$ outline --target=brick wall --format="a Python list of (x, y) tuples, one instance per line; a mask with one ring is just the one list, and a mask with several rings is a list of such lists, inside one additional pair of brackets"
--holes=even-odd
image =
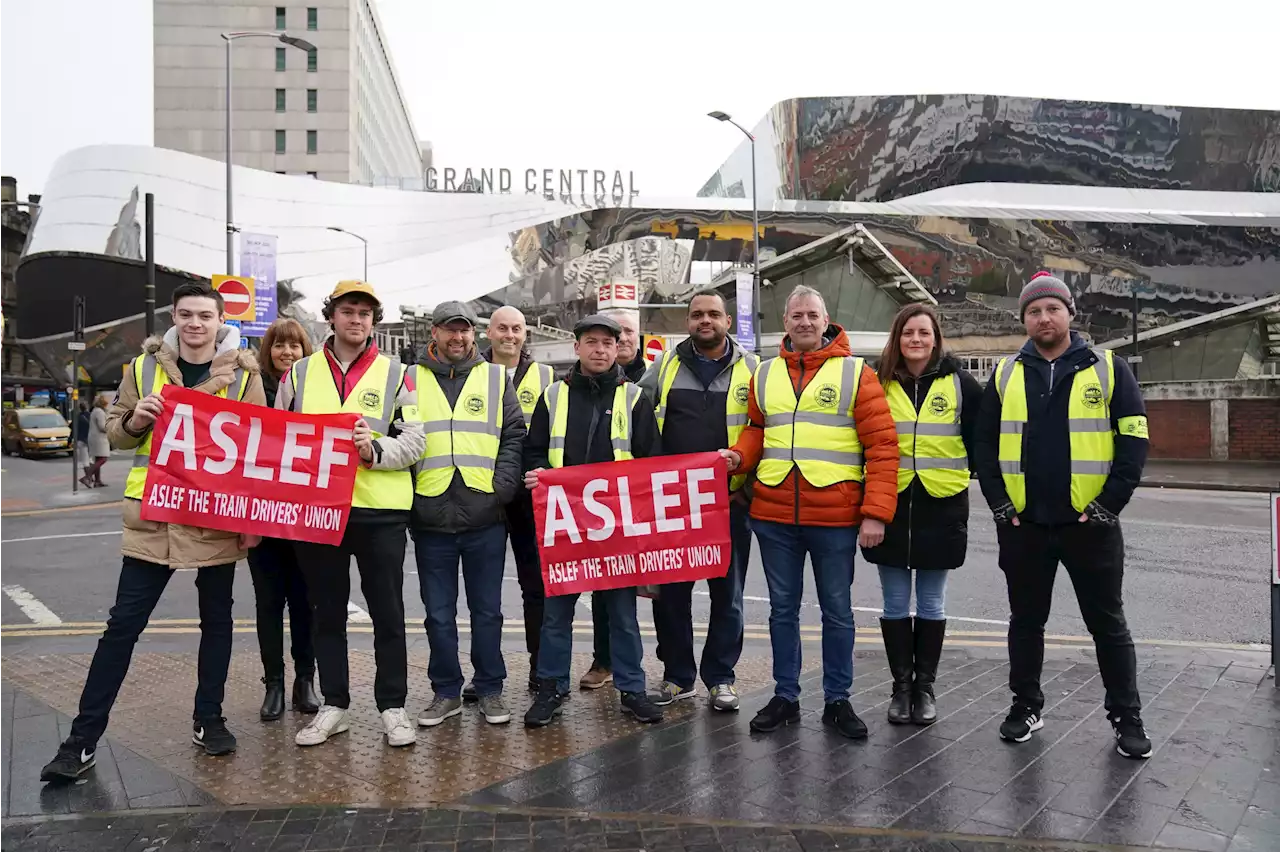
[(1280, 461), (1280, 399), (1235, 399), (1230, 401), (1229, 418), (1229, 458), (1234, 461), (1259, 460)]
[[(1210, 404), (1209, 400), (1149, 400), (1147, 406), (1150, 440), (1150, 457), (1157, 459), (1211, 459)], [(1234, 400), (1232, 406), (1239, 402), (1249, 402), (1244, 400)]]

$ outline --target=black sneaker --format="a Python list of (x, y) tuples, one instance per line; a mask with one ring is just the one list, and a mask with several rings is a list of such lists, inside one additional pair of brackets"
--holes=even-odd
[(1109, 716), (1117, 743), (1117, 752), (1126, 758), (1139, 759), (1149, 758), (1152, 753), (1152, 744), (1145, 731), (1143, 723), (1137, 711), (1122, 711)]
[(1043, 722), (1037, 711), (1027, 705), (1020, 702), (1014, 702), (1006, 719), (1000, 726), (999, 735), (1003, 740), (1019, 743), (1027, 742), (1030, 738), (1033, 732), (1040, 730), (1043, 726)]
[(61, 744), (54, 758), (42, 770), (40, 777), (41, 782), (70, 782), (76, 780), (83, 774), (94, 767), (96, 750), (94, 746), (85, 747), (78, 743), (69, 740)]
[(477, 702), (479, 697), (477, 693), (473, 682), (469, 682), (462, 688), (461, 696), (464, 702)]
[(196, 745), (202, 747), (207, 755), (218, 756), (234, 753), (237, 748), (237, 741), (225, 725), (225, 719), (221, 717), (211, 717), (193, 722), (193, 729), (192, 742)]
[(556, 679), (552, 678), (546, 678), (539, 681), (537, 694), (532, 705), (524, 716), (524, 723), (526, 727), (542, 727), (548, 725), (558, 716), (562, 713), (562, 709), (566, 696), (560, 692)]
[(863, 739), (868, 736), (868, 728), (856, 714), (848, 700), (839, 700), (825, 704), (822, 720), (823, 724), (834, 728), (841, 734), (852, 739)]
[(751, 721), (749, 726), (751, 730), (759, 732), (772, 732), (783, 726), (799, 722), (800, 718), (800, 706), (798, 701), (790, 701), (775, 695), (770, 701)]
[(625, 692), (620, 695), (621, 711), (625, 714), (632, 715), (636, 720), (645, 723), (655, 723), (663, 721), (664, 715), (662, 710), (654, 701), (652, 697), (643, 692)]

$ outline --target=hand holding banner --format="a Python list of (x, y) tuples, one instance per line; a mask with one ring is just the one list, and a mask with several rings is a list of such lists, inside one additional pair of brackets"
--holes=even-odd
[(349, 512), (359, 459), (352, 437), (356, 414), (302, 415), (238, 402), (173, 385), (163, 387), (164, 410), (153, 427), (150, 460), (140, 513), (144, 520), (334, 545), (341, 543)]
[(590, 591), (722, 577), (728, 571), (731, 547), (726, 463), (717, 453), (700, 453), (544, 470), (538, 474), (539, 484), (533, 494), (544, 586), (548, 596)]

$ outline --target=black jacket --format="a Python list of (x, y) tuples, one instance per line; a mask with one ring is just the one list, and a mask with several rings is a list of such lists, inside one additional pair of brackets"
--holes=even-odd
[(280, 382), (280, 378), (275, 376), (270, 373), (264, 371), (260, 373), (267, 407), (274, 408)]
[[(898, 497), (898, 508), (891, 523), (887, 525), (883, 542), (878, 547), (861, 549), (867, 562), (881, 565), (922, 570), (942, 570), (959, 568), (964, 562), (967, 550), (967, 523), (969, 515), (969, 495), (967, 489), (953, 496), (943, 498), (931, 497), (917, 476)], [(982, 386), (949, 354), (945, 354), (934, 368), (917, 379), (908, 374), (899, 374), (898, 380), (918, 411), (927, 400), (929, 388), (935, 379), (959, 374), (961, 385), (960, 413), (962, 438), (968, 452), (970, 470), (974, 465), (974, 439), (982, 401)]]
[[(730, 388), (733, 367), (746, 356), (744, 351), (732, 338), (728, 338), (728, 357), (711, 368), (718, 373), (709, 384), (704, 384), (695, 371), (694, 363), (699, 357), (691, 339), (686, 339), (675, 348), (674, 353), (681, 363), (667, 400), (667, 408), (663, 430), (663, 453), (670, 455), (701, 452), (713, 452), (730, 446), (725, 418), (726, 402), (730, 392), (749, 394), (749, 382), (740, 388)], [(660, 371), (663, 360), (658, 358), (639, 382), (651, 404), (656, 407), (660, 390)]]
[[(446, 491), (437, 497), (427, 497), (415, 493), (411, 522), (414, 529), (450, 533), (470, 531), (505, 522), (502, 506), (511, 500), (522, 486), (521, 460), (524, 431), (523, 415), (513, 388), (507, 378), (503, 400), (501, 437), (494, 470), (494, 494), (487, 494), (470, 489), (456, 471)], [(485, 362), (474, 350), (470, 356), (458, 365), (439, 360), (432, 345), (418, 362), (432, 372), (451, 407), (455, 405), (472, 368)], [(417, 386), (420, 407), (428, 393), (435, 392), (430, 383), (424, 382)], [(428, 447), (443, 436), (429, 433), (426, 437)]]
[(637, 384), (645, 374), (648, 367), (648, 363), (645, 359), (642, 351), (637, 351), (635, 358), (630, 362), (624, 365), (616, 365), (621, 367), (626, 380)]
[[(622, 369), (616, 365), (612, 370), (595, 377), (583, 375), (576, 363), (563, 381), (568, 384), (567, 432), (570, 437), (565, 446), (564, 465), (568, 466), (613, 461), (613, 450), (610, 436), (614, 393), (619, 384), (625, 382)], [(524, 447), (524, 467), (526, 471), (549, 467), (550, 422), (545, 397), (537, 402)], [(642, 400), (632, 409), (632, 455), (638, 459), (661, 455), (661, 444), (653, 409)]]
[[(1023, 466), (1026, 476), (1027, 504), (1019, 516), (1034, 523), (1047, 525), (1077, 523), (1081, 514), (1070, 505), (1070, 450), (1068, 415), (1070, 389), (1076, 372), (1094, 365), (1099, 359), (1079, 335), (1072, 331), (1070, 348), (1053, 363), (1044, 359), (1029, 340), (1015, 357), (1025, 366), (1028, 419), (1023, 436)], [(993, 510), (1010, 502), (998, 464), (1001, 406), (995, 373), (986, 385), (977, 430), (975, 451), (977, 475), (985, 498)], [(1128, 503), (1141, 478), (1148, 451), (1148, 440), (1116, 433), (1111, 470), (1097, 503), (1117, 515)], [(1145, 415), (1145, 407), (1137, 381), (1122, 357), (1114, 358), (1115, 385), (1110, 406), (1112, 429), (1117, 429), (1119, 418)]]
[[(525, 377), (529, 368), (533, 364), (533, 360), (527, 349), (521, 351), (515, 371), (510, 376), (513, 387), (518, 387)], [(489, 363), (493, 363), (493, 353), (492, 348), (488, 348), (482, 353), (482, 358)]]

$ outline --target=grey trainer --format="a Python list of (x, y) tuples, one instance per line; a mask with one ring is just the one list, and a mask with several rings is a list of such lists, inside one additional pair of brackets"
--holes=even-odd
[(715, 710), (730, 712), (737, 711), (740, 706), (739, 697), (734, 684), (721, 684), (710, 688), (710, 705)]
[(481, 696), (479, 700), (479, 708), (484, 717), (486, 722), (495, 725), (509, 723), (511, 716), (502, 699), (502, 693), (496, 693), (491, 695)]
[(445, 698), (437, 694), (432, 702), (418, 717), (418, 725), (424, 727), (433, 727), (441, 724), (448, 718), (460, 715), (462, 710), (462, 699), (457, 697), (453, 698)]

